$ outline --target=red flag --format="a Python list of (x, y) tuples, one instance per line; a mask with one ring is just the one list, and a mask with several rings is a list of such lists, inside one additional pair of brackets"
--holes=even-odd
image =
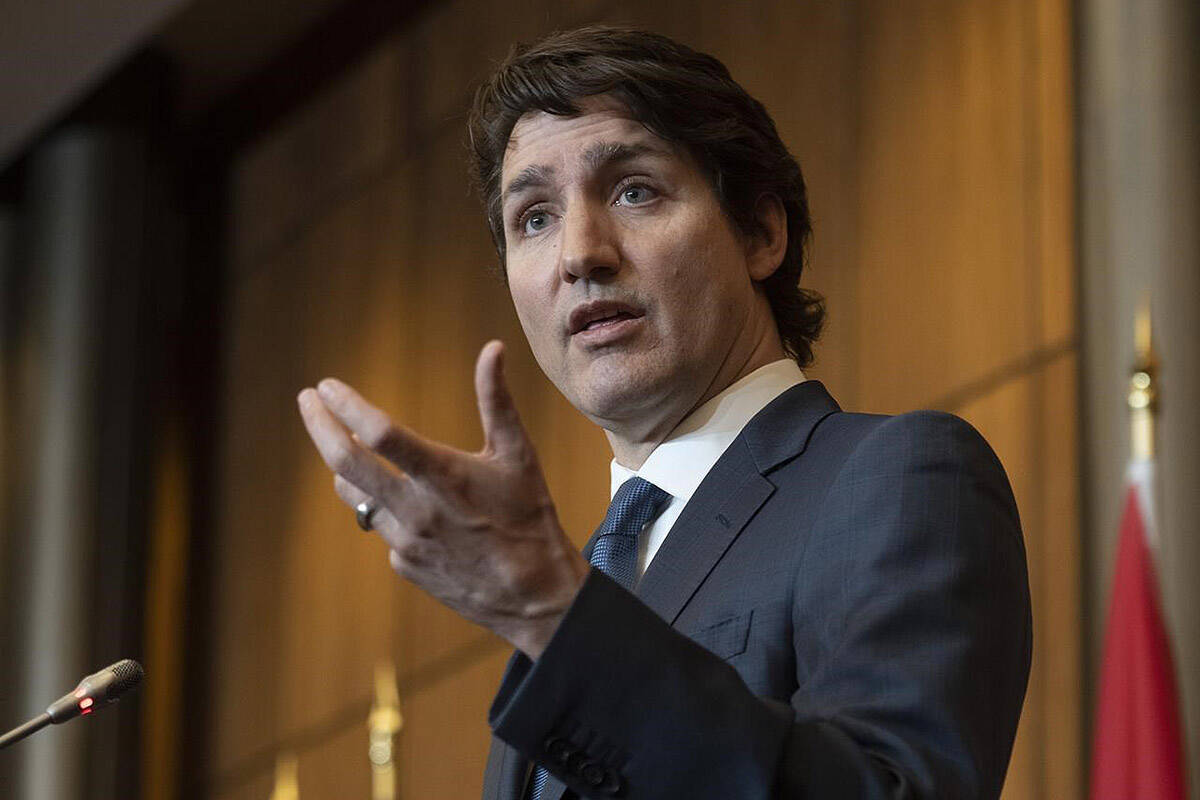
[(1091, 773), (1091, 800), (1185, 800), (1186, 795), (1178, 701), (1170, 643), (1161, 612), (1157, 574), (1150, 544), (1155, 534), (1150, 496), (1151, 463), (1138, 461), (1130, 468), (1130, 481), (1121, 525), (1100, 680)]

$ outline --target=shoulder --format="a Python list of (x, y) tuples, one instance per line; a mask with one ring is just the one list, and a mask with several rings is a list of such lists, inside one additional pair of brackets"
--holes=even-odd
[(956, 415), (940, 411), (923, 410), (894, 415), (847, 412), (838, 409), (821, 418), (812, 429), (804, 448), (804, 455), (826, 463), (860, 466), (873, 463), (883, 468), (914, 461), (938, 460), (943, 461), (974, 462), (982, 469), (1003, 471), (998, 458), (983, 436), (969, 423)]
[(1008, 477), (996, 453), (976, 428), (960, 417), (946, 412), (923, 410), (892, 416), (846, 413), (831, 414), (814, 434), (814, 443), (821, 437), (844, 440), (843, 454), (836, 475), (832, 476), (826, 500), (835, 503), (851, 497), (861, 500), (873, 496), (886, 502), (897, 503), (904, 497), (936, 498), (960, 510), (981, 505), (989, 507), (992, 514), (1006, 520), (1006, 526), (1019, 531), (1019, 517)]
[(842, 412), (827, 418), (823, 435), (844, 437), (853, 441), (848, 456), (857, 460), (868, 460), (883, 457), (886, 463), (901, 463), (911, 459), (978, 460), (983, 465), (1000, 468), (999, 459), (982, 435), (967, 421), (953, 414), (939, 411), (921, 410), (892, 416)]
[(805, 381), (779, 397), (751, 421), (741, 436), (758, 471), (778, 486), (788, 488), (776, 501), (812, 509), (819, 507), (822, 497), (842, 503), (855, 502), (870, 493), (898, 499), (901, 489), (908, 495), (977, 493), (985, 496), (1015, 519), (1016, 513), (1009, 482), (998, 457), (978, 430), (959, 416), (941, 411), (922, 410), (892, 416), (843, 411), (819, 381)]

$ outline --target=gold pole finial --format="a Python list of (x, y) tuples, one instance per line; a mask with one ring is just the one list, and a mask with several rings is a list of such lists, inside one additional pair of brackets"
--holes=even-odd
[(1158, 406), (1157, 379), (1158, 364), (1152, 341), (1152, 322), (1150, 298), (1148, 293), (1143, 296), (1135, 317), (1134, 328), (1136, 359), (1130, 380), (1130, 390), (1128, 396), (1128, 404), (1131, 411), (1131, 457), (1136, 460), (1148, 460), (1154, 457), (1154, 416)]
[(382, 662), (375, 666), (375, 700), (368, 718), (369, 736), (369, 747), (368, 754), (372, 769), (372, 800), (394, 800), (396, 783), (394, 760), (394, 737), (403, 728), (394, 664)]
[(276, 761), (274, 787), (270, 800), (299, 800), (297, 758), (292, 754), (288, 753), (279, 756)]

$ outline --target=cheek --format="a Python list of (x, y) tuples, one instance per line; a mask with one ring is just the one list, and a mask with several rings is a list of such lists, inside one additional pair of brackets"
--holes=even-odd
[(733, 255), (722, 240), (715, 241), (710, 232), (698, 225), (680, 228), (665, 240), (668, 244), (659, 251), (658, 262), (667, 266), (660, 273), (662, 280), (659, 290), (664, 295), (672, 297), (675, 305), (684, 308), (688, 317), (698, 327), (714, 321), (709, 317), (713, 314), (727, 311), (735, 305), (730, 284), (730, 263)]
[(671, 310), (671, 348), (681, 352), (706, 352), (717, 343), (728, 340), (745, 316), (743, 309), (746, 280), (737, 275), (739, 250), (719, 226), (720, 222), (705, 218), (687, 226), (678, 226), (664, 242), (659, 263), (668, 266), (658, 273), (663, 278), (657, 290)]
[(510, 273), (509, 284), (510, 297), (531, 352), (544, 373), (551, 378), (560, 371), (562, 356), (558, 349), (557, 324), (553, 312), (553, 298), (540, 284), (517, 277), (515, 281)]
[[(531, 285), (527, 282), (513, 279), (510, 274), (508, 287), (511, 299), (519, 321), (527, 337), (532, 344), (541, 323), (544, 315), (545, 303), (540, 301)], [(542, 315), (538, 314), (539, 307), (543, 311)]]

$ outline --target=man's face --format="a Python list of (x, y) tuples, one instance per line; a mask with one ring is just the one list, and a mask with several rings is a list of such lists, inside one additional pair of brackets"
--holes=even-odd
[(762, 307), (747, 269), (746, 247), (697, 164), (686, 151), (653, 135), (618, 102), (604, 96), (586, 99), (575, 118), (530, 112), (514, 128), (502, 166), (501, 185), (508, 285), (521, 323), (540, 367), (574, 406), (609, 430), (668, 413), (672, 426), (700, 402), (725, 387), (713, 385), (728, 372), (750, 317)]

